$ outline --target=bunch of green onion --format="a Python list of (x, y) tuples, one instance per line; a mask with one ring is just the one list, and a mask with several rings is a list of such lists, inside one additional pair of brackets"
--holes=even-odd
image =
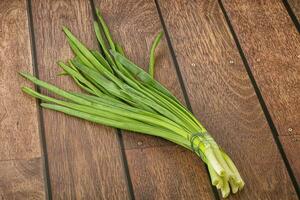
[(94, 22), (94, 29), (102, 50), (101, 52), (90, 50), (83, 45), (67, 28), (63, 28), (70, 46), (76, 57), (66, 62), (58, 62), (58, 64), (63, 70), (63, 75), (67, 75), (71, 77), (85, 93), (71, 92), (63, 90), (51, 84), (42, 81), (27, 73), (19, 73), (23, 76), (35, 84), (61, 97), (60, 99), (50, 97), (37, 92), (27, 87), (22, 87), (23, 91), (32, 96), (42, 100), (41, 106), (50, 109), (58, 111), (90, 121), (113, 127), (150, 135), (160, 137), (173, 142), (195, 152), (207, 165), (212, 184), (220, 189), (223, 197), (227, 197), (231, 192), (235, 193), (243, 188), (244, 183), (237, 169), (232, 161), (226, 153), (219, 147), (215, 141), (207, 131), (193, 115), (169, 91), (153, 78), (155, 61), (154, 56), (155, 49), (162, 36), (161, 32), (154, 40), (150, 53), (149, 74), (136, 65), (126, 57), (121, 47), (118, 43), (114, 42), (108, 28), (98, 10), (97, 15), (100, 23)]

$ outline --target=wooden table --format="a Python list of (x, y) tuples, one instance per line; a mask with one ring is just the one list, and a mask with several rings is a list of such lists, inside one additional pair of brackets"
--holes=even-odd
[(0, 199), (191, 199), (221, 199), (220, 195), (210, 184), (205, 166), (198, 157), (184, 149), (162, 139), (125, 132), (87, 122), (52, 111), (41, 109), (39, 102), (20, 92), (20, 85), (31, 85), (18, 75), (18, 71), (30, 71), (42, 79), (67, 89), (74, 90), (78, 89), (69, 78), (55, 76), (60, 70), (56, 64), (56, 60), (64, 60), (73, 56), (61, 30), (63, 24), (91, 48), (98, 49), (92, 26), (96, 7), (100, 8), (112, 32), (113, 37), (125, 47), (126, 54), (141, 66), (146, 67), (148, 63), (149, 48), (153, 39), (158, 32), (163, 30), (165, 34), (163, 41), (157, 52), (156, 78), (169, 88), (201, 121), (236, 163), (246, 183), (245, 189), (237, 195), (232, 195), (229, 199), (299, 199), (300, 167), (300, 40), (299, 34), (300, 4), (298, 0), (255, 0), (251, 1), (245, 0), (154, 0), (74, 0), (1, 0), (0, 5), (0, 145)]

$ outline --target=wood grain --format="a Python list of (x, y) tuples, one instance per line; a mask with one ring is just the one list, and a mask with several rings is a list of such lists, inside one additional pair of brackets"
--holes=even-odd
[(284, 148), (286, 154), (289, 160), (291, 166), (293, 170), (296, 177), (298, 183), (300, 183), (300, 163), (299, 154), (295, 153), (299, 148), (300, 150), (300, 135), (293, 135), (295, 136), (289, 135), (291, 136), (280, 136), (280, 140)]
[(1, 132), (0, 137), (0, 160), (32, 158), (41, 156), (38, 128), (37, 112), (35, 100), (27, 96), (20, 90), (20, 86), (25, 85), (29, 86), (23, 78), (17, 74), (20, 71), (27, 71), (32, 72), (32, 66), (30, 44), (27, 20), (26, 7), (25, 1), (1, 1), (0, 12), (1, 17), (0, 28), (1, 26), (0, 43), (1, 50), (0, 53), (0, 61), (1, 65), (0, 72), (1, 76), (0, 81), (0, 93), (1, 97), (0, 104), (0, 128)]
[[(49, 168), (53, 199), (128, 199), (127, 185), (118, 139), (116, 134), (116, 130), (91, 123), (67, 116), (63, 114), (47, 110), (43, 110), (45, 125), (45, 130), (49, 163)], [(37, 58), (39, 73), (40, 78), (66, 89), (73, 90), (78, 88), (69, 77), (57, 77), (56, 74), (61, 70), (56, 65), (57, 60), (64, 60), (73, 56), (61, 29), (63, 25), (69, 27), (72, 32), (90, 48), (97, 48), (96, 40), (93, 34), (92, 25), (92, 13), (89, 1), (84, 1), (80, 0), (76, 1), (67, 0), (53, 1), (50, 0), (44, 1), (33, 0), (32, 7), (35, 34), (36, 38)]]
[(188, 152), (180, 146), (165, 146), (164, 147), (154, 148), (136, 149), (126, 150), (127, 158), (130, 165), (131, 178), (134, 185), (136, 199), (150, 200), (155, 199), (214, 199), (210, 193), (211, 188), (210, 183), (204, 183), (205, 176), (204, 171), (200, 166), (204, 164), (202, 162), (193, 152)]
[[(253, 74), (276, 127), (279, 135), (289, 135), (289, 138), (300, 134), (300, 100), (300, 36), (281, 1), (261, 1), (257, 0), (252, 2), (244, 1), (224, 1), (224, 5), (228, 13), (248, 61)], [(292, 161), (299, 157), (300, 147), (293, 149), (288, 149), (288, 157), (292, 165), (298, 165), (292, 167), (300, 180), (300, 164)], [(285, 143), (292, 140), (284, 140)], [(289, 145), (293, 146), (292, 141)]]
[(26, 160), (16, 160), (0, 161), (0, 200), (21, 199), (45, 199), (44, 186), (44, 182), (42, 178), (43, 176), (43, 169), (41, 164), (42, 162), (41, 158), (34, 158)]
[[(192, 199), (201, 199), (202, 195), (204, 199), (212, 199), (213, 197), (208, 176), (204, 167), (199, 158), (186, 150), (177, 147), (158, 138), (150, 137), (129, 133), (124, 133), (123, 137), (128, 161), (129, 170), (133, 185), (134, 193), (136, 199), (168, 199), (172, 197), (174, 199), (182, 199), (181, 197)], [(112, 32), (113, 37), (125, 47), (126, 54), (136, 63), (145, 69), (147, 69), (151, 44), (158, 32), (163, 30), (162, 29), (154, 1), (140, 0), (134, 0), (124, 1), (120, 0), (106, 1), (99, 1), (95, 0), (95, 5), (100, 9)], [(156, 53), (156, 70), (155, 68), (156, 79), (163, 83), (165, 86), (183, 102), (183, 98), (181, 90), (165, 39), (163, 39)], [(187, 166), (193, 166), (191, 172), (185, 174), (184, 171), (187, 170)], [(196, 190), (201, 196), (191, 196)]]
[(208, 129), (218, 142), (233, 159), (245, 180), (246, 186), (242, 193), (229, 197), (233, 199), (287, 199), (298, 199), (284, 164), (273, 139), (272, 134), (265, 119), (264, 115), (242, 62), (233, 39), (227, 25), (222, 12), (217, 1), (185, 1), (159, 1), (162, 12), (175, 52), (193, 110), (196, 115)]
[(300, 21), (300, 1), (298, 0), (287, 0), (287, 1), (289, 4), (292, 10), (296, 17), (297, 17), (298, 21)]
[(30, 42), (26, 5), (26, 1), (16, 0), (10, 1), (0, 1), (0, 72), (0, 160), (0, 199), (27, 199), (31, 196), (37, 199), (41, 199), (45, 196), (43, 178), (41, 152), (39, 137), (39, 133), (37, 112), (35, 100), (23, 94), (20, 89), (21, 86), (31, 86), (22, 78), (17, 73), (20, 71), (27, 71), (32, 72), (32, 66)]

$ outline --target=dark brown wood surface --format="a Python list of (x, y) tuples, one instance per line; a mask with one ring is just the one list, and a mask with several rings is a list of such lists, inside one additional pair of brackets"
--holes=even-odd
[[(123, 137), (128, 161), (128, 165), (131, 178), (136, 199), (212, 199), (213, 197), (209, 179), (205, 169), (199, 158), (186, 150), (176, 147), (171, 143), (158, 138), (130, 133), (125, 132)], [(155, 37), (162, 29), (156, 7), (154, 2), (145, 0), (130, 0), (125, 2), (121, 0), (95, 1), (96, 5), (100, 9), (112, 32), (113, 37), (123, 45), (127, 56), (140, 66), (147, 70), (151, 44)], [(163, 83), (165, 86), (183, 102), (183, 97), (174, 66), (173, 65), (165, 39), (163, 39), (156, 52), (156, 69), (155, 71), (156, 79)], [(198, 164), (193, 172), (185, 173), (193, 162)], [(199, 193), (202, 197), (191, 195), (194, 193)], [(115, 9), (115, 7), (121, 7), (124, 9)], [(185, 157), (185, 162), (179, 158)]]
[(131, 149), (126, 151), (130, 170), (131, 177), (134, 187), (134, 192), (136, 199), (144, 199), (148, 200), (155, 199), (196, 199), (205, 200), (214, 199), (211, 189), (210, 182), (207, 181), (208, 178), (202, 162), (199, 157), (198, 157), (191, 152), (188, 152), (180, 146), (164, 146), (157, 148)]
[(43, 162), (41, 156), (37, 109), (35, 100), (23, 94), (20, 89), (21, 85), (26, 86), (30, 86), (22, 77), (18, 75), (18, 71), (27, 71), (32, 72), (32, 67), (31, 52), (26, 5), (26, 1), (22, 0), (0, 1), (0, 72), (0, 166), (0, 199), (27, 199), (30, 197), (38, 199), (45, 196), (43, 176)]
[[(232, 157), (245, 180), (247, 186), (241, 193), (231, 198), (256, 199), (283, 199), (288, 196), (292, 199), (296, 199), (296, 193), (280, 154), (274, 141), (273, 137), (251, 83), (245, 69), (220, 7), (217, 1), (186, 1), (159, 1), (161, 9), (175, 52), (191, 104), (194, 112), (220, 144), (229, 154)], [(192, 12), (192, 10), (197, 10), (197, 12)]]
[[(184, 103), (191, 106), (192, 110), (217, 141), (233, 159), (240, 171), (246, 183), (245, 189), (237, 195), (233, 195), (228, 199), (300, 199), (295, 190), (300, 182), (300, 163), (298, 157), (300, 147), (299, 128), (299, 100), (300, 95), (299, 76), (300, 60), (299, 33), (282, 1), (194, 0), (182, 0), (178, 1), (164, 0), (74, 0), (45, 1), (33, 0), (5, 0), (0, 2), (0, 199), (171, 199), (220, 199), (220, 195), (213, 192), (204, 164), (195, 154), (162, 139), (122, 131), (122, 138), (117, 134), (117, 130), (81, 120), (48, 110), (42, 110), (41, 117), (35, 100), (19, 91), (21, 85), (33, 86), (17, 74), (18, 70), (35, 73), (32, 68), (37, 67), (39, 77), (60, 87), (73, 91), (78, 89), (70, 78), (56, 76), (61, 71), (55, 61), (71, 58), (72, 54), (61, 28), (65, 25), (90, 48), (99, 49), (92, 26), (94, 18), (93, 11), (96, 7), (100, 9), (115, 39), (124, 47), (129, 58), (146, 70), (148, 65), (151, 43), (159, 31), (165, 30), (167, 34), (163, 38), (156, 52), (156, 79), (160, 81)], [(258, 97), (241, 57), (244, 54), (262, 97)], [(287, 0), (292, 10), (299, 19), (299, 3), (295, 0)], [(270, 119), (274, 123), (276, 130), (270, 128)], [(261, 107), (262, 102), (266, 103), (266, 109)], [(237, 35), (238, 41), (233, 39), (233, 34)], [(229, 16), (229, 21), (224, 17), (224, 13)], [(230, 28), (228, 23), (232, 24), (234, 33)], [(266, 119), (266, 113), (270, 113), (270, 118)], [(236, 45), (241, 44), (240, 52)], [(182, 90), (183, 86), (186, 90), (186, 95)], [(46, 144), (42, 142), (44, 134)], [(223, 13), (221, 7), (224, 3)]]
[(288, 2), (292, 10), (296, 17), (297, 17), (298, 21), (300, 21), (300, 1), (298, 0), (289, 0), (286, 2)]
[[(126, 178), (123, 168), (123, 164), (118, 138), (114, 129), (90, 123), (55, 112), (47, 110), (43, 110), (46, 140), (49, 163), (49, 170), (53, 199), (79, 199), (83, 198), (88, 199), (128, 199)], [(39, 72), (39, 77), (43, 80), (53, 83), (63, 88), (71, 90), (77, 88), (71, 79), (67, 77), (58, 77), (57, 74), (62, 70), (55, 64), (59, 60), (64, 60), (73, 57), (70, 48), (62, 31), (62, 25), (66, 26), (87, 45), (92, 48), (97, 48), (97, 46), (92, 27), (92, 13), (89, 1), (71, 1), (66, 0), (60, 1), (45, 1), (33, 0), (32, 4), (33, 22), (37, 52), (37, 61)]]
[(288, 144), (291, 146), (300, 146), (300, 140), (296, 138), (300, 133), (300, 125), (299, 121), (300, 117), (300, 102), (299, 104), (300, 95), (300, 36), (296, 28), (290, 18), (281, 1), (262, 1), (258, 0), (250, 2), (246, 1), (224, 1), (224, 5), (229, 15), (251, 69), (272, 118), (281, 140), (284, 140), (285, 145), (283, 146), (288, 155), (292, 168), (297, 176), (298, 181), (300, 184), (300, 165), (292, 161), (299, 157), (300, 152), (300, 148), (285, 148)]

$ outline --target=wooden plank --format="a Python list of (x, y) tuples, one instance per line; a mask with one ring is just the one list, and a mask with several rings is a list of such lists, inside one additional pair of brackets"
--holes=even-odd
[(218, 1), (185, 1), (159, 1), (163, 17), (165, 21), (175, 52), (193, 110), (198, 118), (201, 120), (218, 142), (232, 158), (235, 162), (246, 184), (245, 189), (240, 193), (230, 198), (257, 199), (297, 199), (296, 193), (294, 189), (280, 154), (278, 151), (260, 105), (254, 91), (225, 20), (224, 16), (219, 6)]
[(195, 155), (191, 152), (188, 152), (180, 146), (165, 146), (157, 148), (131, 149), (126, 151), (128, 162), (130, 166), (132, 176), (131, 176), (134, 186), (136, 199), (204, 199), (213, 199), (213, 198), (210, 192), (211, 188), (210, 184), (200, 179), (206, 179), (205, 171), (199, 166), (203, 165), (202, 161)]
[[(199, 158), (187, 151), (177, 147), (158, 138), (150, 137), (129, 133), (124, 133), (123, 136), (130, 174), (136, 199), (180, 199), (184, 197), (191, 199), (199, 199), (199, 196), (192, 196), (193, 193), (201, 194), (205, 200), (213, 198), (212, 192), (206, 171)], [(132, 0), (126, 1), (118, 0), (108, 1), (96, 0), (95, 4), (101, 11), (111, 30), (114, 39), (120, 42), (125, 48), (126, 54), (135, 62), (145, 69), (147, 69), (149, 57), (148, 56), (151, 44), (158, 32), (162, 30), (156, 7), (154, 1), (140, 0)], [(174, 66), (173, 65), (165, 39), (163, 39), (156, 53), (156, 78), (160, 81), (178, 97), (183, 103), (183, 97)], [(188, 173), (184, 173), (187, 168), (192, 166), (193, 170)], [(184, 160), (180, 160), (183, 156)]]
[(33, 158), (41, 156), (41, 152), (39, 139), (38, 128), (37, 112), (35, 100), (24, 95), (20, 89), (20, 86), (24, 85), (31, 86), (21, 77), (16, 74), (20, 71), (27, 71), (32, 72), (32, 66), (30, 44), (25, 1), (1, 1), (0, 7), (1, 9), (1, 28), (0, 41), (1, 46), (0, 59), (2, 67), (1, 68), (0, 91), (1, 96), (6, 98), (1, 98), (1, 102), (0, 117), (1, 121), (0, 148), (0, 160)]
[[(49, 168), (53, 199), (128, 199), (127, 184), (123, 166), (119, 144), (115, 129), (104, 127), (67, 116), (63, 114), (47, 110), (43, 110), (45, 125), (45, 130), (49, 163)], [(73, 90), (78, 88), (69, 77), (57, 77), (56, 74), (61, 71), (56, 64), (57, 60), (64, 60), (73, 56), (61, 29), (64, 24), (88, 46), (92, 48), (97, 48), (96, 41), (93, 33), (92, 24), (92, 14), (89, 2), (80, 0), (76, 1), (67, 0), (57, 1), (43, 1), (33, 0), (32, 7), (35, 34), (36, 38), (37, 58), (39, 73), (40, 78), (66, 89)]]
[(0, 161), (0, 200), (19, 199), (45, 199), (44, 185), (43, 176), (43, 169), (41, 164), (42, 162), (41, 158), (31, 158), (33, 159), (19, 160), (14, 160)]
[(298, 21), (300, 21), (300, 1), (298, 0), (287, 0), (287, 1), (289, 4), (292, 10), (296, 17), (297, 17)]
[[(250, 66), (250, 67), (278, 132), (279, 136), (285, 136), (285, 144), (289, 141), (291, 146), (293, 146), (293, 138), (300, 134), (300, 113), (299, 115), (300, 106), (299, 102), (300, 96), (300, 36), (281, 1), (260, 1), (258, 0), (250, 2), (246, 1), (232, 1), (229, 3), (224, 1), (224, 5), (228, 13)], [(286, 149), (291, 166), (294, 170), (298, 180), (300, 179), (300, 165), (296, 162), (292, 161), (299, 157), (300, 149), (298, 148), (292, 149)]]
[(280, 140), (284, 148), (285, 152), (286, 153), (295, 175), (297, 179), (297, 182), (300, 183), (300, 163), (299, 154), (296, 153), (297, 150), (300, 149), (300, 135), (297, 135), (293, 136), (280, 136)]
[(45, 196), (43, 178), (41, 152), (39, 137), (37, 110), (35, 100), (23, 94), (20, 89), (21, 85), (31, 86), (22, 78), (16, 74), (20, 71), (27, 71), (32, 72), (32, 66), (30, 42), (26, 4), (26, 0), (14, 0), (10, 1), (0, 1), (0, 61), (1, 65), (0, 72), (1, 76), (0, 81), (0, 171), (0, 199), (23, 199), (32, 196), (37, 199), (41, 199)]

